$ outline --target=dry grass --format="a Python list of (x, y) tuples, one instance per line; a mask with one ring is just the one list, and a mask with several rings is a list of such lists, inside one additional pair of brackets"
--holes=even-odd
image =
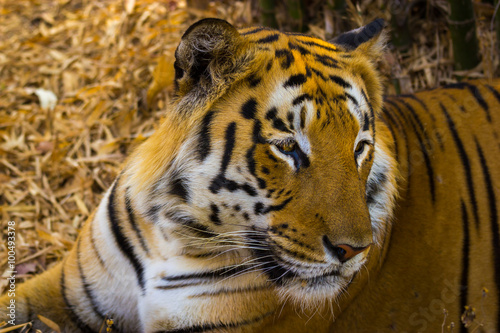
[[(8, 221), (16, 221), (18, 277), (22, 278), (45, 270), (71, 248), (79, 229), (119, 171), (120, 166), (128, 152), (152, 133), (168, 101), (168, 89), (164, 89), (171, 77), (170, 57), (183, 31), (196, 20), (208, 16), (225, 18), (241, 26), (253, 24), (249, 1), (212, 4), (206, 11), (189, 10), (182, 1), (125, 0), (121, 1), (15, 0), (0, 0), (0, 228), (5, 236)], [(405, 54), (392, 50), (381, 65), (388, 92), (393, 92), (392, 80), (398, 80), (405, 92), (453, 81), (451, 50), (441, 2), (434, 1), (429, 13), (411, 20), (409, 24), (421, 30), (413, 30), (414, 46)], [(390, 12), (384, 9), (384, 0), (361, 2), (347, 14), (353, 22), (364, 23), (377, 16), (390, 19)], [(485, 54), (489, 54), (492, 35), (489, 31), (489, 18), (493, 10), (487, 6), (479, 15), (482, 19), (480, 35)], [(53, 92), (58, 99), (54, 108), (41, 106), (45, 99), (36, 96), (39, 88)], [(6, 271), (6, 244), (4, 236), (0, 245), (0, 274)], [(319, 17), (311, 26), (311, 32), (318, 36), (324, 35), (324, 19)], [(491, 74), (498, 61), (496, 52), (483, 63), (486, 72)], [(0, 279), (0, 292), (6, 286), (6, 279)], [(482, 76), (481, 67), (472, 74)]]

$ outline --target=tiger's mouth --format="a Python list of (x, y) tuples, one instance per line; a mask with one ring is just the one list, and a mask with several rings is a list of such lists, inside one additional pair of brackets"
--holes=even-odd
[(287, 293), (294, 295), (298, 297), (317, 298), (312, 292), (316, 292), (324, 297), (337, 296), (343, 288), (347, 286), (358, 270), (352, 267), (348, 268), (336, 265), (329, 265), (325, 264), (310, 266), (305, 266), (299, 261), (295, 259), (291, 260), (289, 259), (285, 260), (270, 247), (269, 242), (263, 242), (264, 238), (258, 240), (254, 235), (251, 241), (253, 248), (253, 252), (259, 263), (261, 270), (267, 275), (269, 280)]
[[(334, 281), (342, 280), (348, 278), (338, 269), (333, 269), (323, 273), (305, 272), (302, 270), (295, 270), (294, 267), (286, 267), (275, 257), (268, 257), (264, 266), (264, 270), (270, 280), (280, 286), (286, 286), (290, 281), (301, 282), (302, 284), (315, 285), (330, 284)], [(325, 271), (323, 269), (316, 271)]]

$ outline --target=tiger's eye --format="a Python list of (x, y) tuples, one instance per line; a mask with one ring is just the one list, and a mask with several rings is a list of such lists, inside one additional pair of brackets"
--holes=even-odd
[(278, 149), (283, 153), (292, 153), (296, 148), (296, 143), (294, 142), (287, 142), (285, 143), (284, 143), (277, 145)]
[(355, 150), (355, 155), (360, 155), (364, 150), (366, 143), (362, 141), (360, 141), (357, 145), (356, 149)]

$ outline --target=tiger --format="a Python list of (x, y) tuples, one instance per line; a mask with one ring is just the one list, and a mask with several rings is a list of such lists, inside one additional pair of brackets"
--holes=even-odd
[(500, 79), (462, 82), (413, 94), (383, 97), (383, 81), (376, 67), (388, 42), (382, 18), (328, 41), (297, 33), (286, 33), (263, 27), (237, 29), (225, 20), (212, 18), (200, 20), (185, 31), (175, 53), (175, 97), (154, 134), (133, 151), (99, 205), (82, 228), (73, 249), (58, 265), (18, 286), (12, 299), (7, 293), (0, 300), (4, 320), (9, 322), (13, 299), (16, 323), (31, 322), (35, 329), (48, 330), (38, 314), (55, 322), (63, 332), (98, 332), (107, 325), (114, 332), (411, 332), (466, 331), (500, 332), (500, 252), (498, 208), (500, 193), (500, 112)]

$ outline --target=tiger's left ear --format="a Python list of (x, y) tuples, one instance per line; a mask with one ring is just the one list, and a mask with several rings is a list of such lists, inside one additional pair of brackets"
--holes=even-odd
[(378, 59), (383, 54), (388, 36), (384, 32), (385, 21), (379, 18), (366, 25), (354, 30), (342, 34), (329, 41), (329, 42), (338, 46), (348, 51), (354, 51), (362, 53), (373, 59)]

